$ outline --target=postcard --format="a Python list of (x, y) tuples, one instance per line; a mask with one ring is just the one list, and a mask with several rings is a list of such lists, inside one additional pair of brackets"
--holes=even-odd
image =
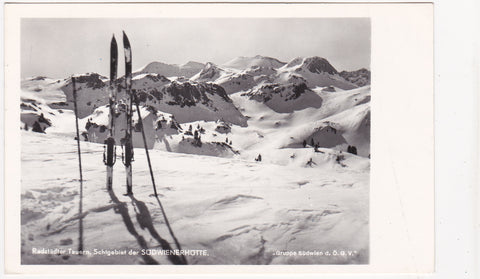
[(433, 107), (433, 10), (432, 4), (179, 4), (165, 3), (137, 4), (123, 3), (45, 4), (7, 4), (5, 16), (6, 86), (5, 94), (6, 172), (6, 268), (8, 273), (99, 273), (299, 272), (368, 273), (377, 272), (432, 272), (434, 260)]

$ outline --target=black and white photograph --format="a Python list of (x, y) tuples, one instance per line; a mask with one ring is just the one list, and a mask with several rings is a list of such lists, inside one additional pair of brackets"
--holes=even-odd
[(369, 18), (64, 18), (22, 18), (21, 23), (21, 111), (19, 127), (21, 133), (21, 263), (25, 265), (95, 265), (254, 265), (369, 264), (370, 104), (370, 51), (371, 27)]
[(370, 22), (368, 18), (258, 19), (42, 19), (22, 19), (21, 26), (21, 154), (22, 177), (21, 214), (22, 264), (238, 264), (257, 265), (280, 264), (368, 264), (369, 255), (370, 83)]

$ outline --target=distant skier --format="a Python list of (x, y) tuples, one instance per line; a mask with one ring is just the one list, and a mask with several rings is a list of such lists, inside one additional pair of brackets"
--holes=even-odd
[(308, 162), (307, 161), (306, 166), (314, 167), (312, 166), (317, 164), (315, 162), (314, 163), (312, 158), (311, 157)]
[(255, 159), (255, 161), (261, 162), (262, 161), (262, 157), (260, 153)]

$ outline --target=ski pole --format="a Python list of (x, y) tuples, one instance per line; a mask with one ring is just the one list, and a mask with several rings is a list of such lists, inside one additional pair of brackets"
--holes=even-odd
[(132, 91), (133, 98), (134, 98), (138, 116), (139, 120), (138, 119), (139, 122), (142, 134), (143, 141), (146, 154), (149, 168), (155, 197), (157, 197), (158, 196), (153, 172), (150, 158), (146, 139), (143, 123), (139, 106), (139, 103), (135, 91)]
[(83, 216), (82, 218), (83, 210), (82, 206), (83, 200), (83, 179), (82, 170), (81, 157), (80, 140), (79, 133), (78, 116), (77, 101), (77, 97), (75, 83), (75, 77), (72, 76), (71, 81), (72, 79), (73, 93), (74, 104), (75, 122), (76, 126), (77, 148), (78, 153), (79, 171), (80, 175), (79, 208), (79, 242), (78, 249), (79, 251), (83, 251)]

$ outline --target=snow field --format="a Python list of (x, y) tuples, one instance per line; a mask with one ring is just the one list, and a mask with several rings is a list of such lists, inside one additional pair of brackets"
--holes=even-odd
[[(305, 263), (365, 263), (368, 258), (368, 173), (343, 168), (338, 172), (333, 172), (329, 169), (282, 166), (276, 164), (249, 162), (244, 160), (171, 153), (152, 149), (151, 154), (160, 198), (173, 230), (183, 249), (207, 249), (209, 256), (191, 256), (186, 259), (192, 264), (266, 264)], [(156, 199), (149, 195), (153, 192), (144, 153), (141, 149), (135, 149), (134, 176), (134, 199), (122, 195), (125, 176), (123, 166), (118, 161), (114, 168), (114, 185), (113, 196), (105, 190), (105, 171), (101, 159), (102, 145), (91, 143), (82, 143), (82, 154), (84, 173), (84, 240), (84, 249), (136, 249), (158, 247), (160, 242), (144, 224), (150, 223), (157, 233), (174, 248), (174, 242), (167, 229)], [(22, 212), (29, 212), (22, 219), (23, 252), (29, 251), (32, 247), (75, 248), (78, 244), (78, 180), (70, 176), (78, 172), (74, 140), (23, 132), (22, 171)], [(153, 260), (159, 263), (170, 263), (165, 256), (146, 257), (134, 256), (71, 256), (66, 259), (62, 256), (50, 255), (44, 258), (29, 256), (23, 258), (25, 262), (58, 263), (145, 263)], [(356, 251), (355, 256), (334, 257), (276, 256), (275, 251), (299, 251), (306, 250), (321, 250), (344, 249)], [(56, 150), (55, 160), (45, 157), (52, 148)], [(138, 211), (141, 203), (148, 209), (148, 213)]]

